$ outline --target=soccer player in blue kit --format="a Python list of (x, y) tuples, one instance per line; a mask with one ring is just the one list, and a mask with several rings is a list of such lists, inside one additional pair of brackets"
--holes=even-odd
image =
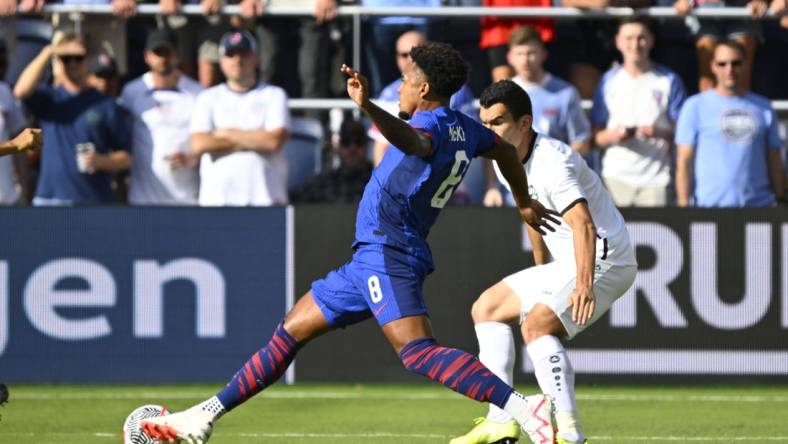
[(553, 444), (551, 399), (545, 395), (523, 396), (496, 376), (473, 356), (461, 350), (440, 346), (433, 337), (422, 292), (422, 281), (433, 269), (431, 253), (426, 241), (428, 231), (462, 179), (472, 159), (481, 155), (496, 160), (503, 175), (511, 186), (519, 212), (524, 221), (542, 233), (558, 221), (554, 214), (529, 197), (527, 179), (513, 147), (467, 116), (448, 107), (449, 97), (466, 82), (468, 67), (457, 51), (445, 44), (428, 42), (411, 49), (412, 62), (403, 74), (399, 103), (400, 117), (410, 120), (410, 124), (391, 115), (371, 102), (366, 77), (344, 64), (340, 70), (348, 76), (347, 87), (349, 96), (369, 116), (393, 147), (389, 149), (367, 185), (358, 210), (352, 259), (320, 280), (300, 299), (277, 327), (269, 343), (253, 355), (217, 395), (184, 411), (143, 421), (141, 427), (148, 436), (167, 442), (203, 443), (209, 438), (215, 421), (224, 414), (275, 382), (285, 371), (300, 348), (313, 339), (334, 329), (348, 326), (374, 316), (407, 370), (440, 382), (452, 390), (481, 402), (493, 403), (512, 415), (535, 444)]

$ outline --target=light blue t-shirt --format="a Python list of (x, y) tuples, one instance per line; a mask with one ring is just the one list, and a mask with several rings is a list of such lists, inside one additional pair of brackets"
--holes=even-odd
[(694, 146), (694, 205), (701, 207), (744, 207), (770, 206), (775, 204), (775, 198), (771, 187), (767, 161), (767, 150), (781, 150), (782, 146), (778, 131), (778, 120), (767, 98), (751, 93), (740, 96), (725, 97), (714, 89), (689, 97), (682, 109), (678, 121), (675, 142)]
[(533, 126), (539, 133), (544, 134), (568, 144), (590, 141), (591, 135), (591, 130), (589, 122), (582, 109), (581, 102), (578, 92), (571, 84), (557, 77), (547, 74), (539, 84), (526, 84), (518, 77), (511, 79), (526, 91), (531, 99), (533, 110)]

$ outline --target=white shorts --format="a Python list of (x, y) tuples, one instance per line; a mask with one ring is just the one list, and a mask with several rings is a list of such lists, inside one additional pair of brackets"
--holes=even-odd
[(567, 333), (567, 340), (572, 338), (595, 322), (610, 309), (613, 303), (627, 291), (634, 282), (637, 267), (633, 265), (614, 265), (604, 260), (597, 260), (594, 275), (594, 292), (596, 303), (594, 311), (588, 322), (581, 327), (572, 321), (572, 310), (569, 304), (569, 296), (575, 287), (576, 271), (574, 267), (562, 266), (557, 262), (531, 267), (502, 279), (521, 300), (520, 323), (524, 321), (528, 313), (536, 303), (540, 303), (550, 307), (562, 323)]

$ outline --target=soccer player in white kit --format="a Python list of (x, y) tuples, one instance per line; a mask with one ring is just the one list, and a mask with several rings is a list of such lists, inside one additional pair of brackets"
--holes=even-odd
[[(573, 149), (564, 143), (537, 133), (532, 128), (532, 107), (528, 94), (512, 81), (504, 80), (489, 86), (480, 97), (482, 123), (516, 147), (529, 179), (531, 197), (540, 201), (548, 208), (559, 212), (565, 222), (544, 236), (529, 228), (536, 266), (512, 274), (483, 292), (473, 305), (472, 313), (480, 349), (479, 359), (499, 377), (511, 385), (515, 355), (512, 326), (519, 325), (541, 390), (554, 398), (557, 444), (587, 443), (580, 424), (574, 393), (574, 372), (560, 339), (571, 339), (599, 319), (633, 283), (637, 269), (636, 259), (624, 220), (598, 176)], [(506, 412), (491, 407), (487, 417), (477, 420), (477, 425), (467, 434), (452, 440), (451, 444), (513, 442), (519, 438), (519, 431)]]

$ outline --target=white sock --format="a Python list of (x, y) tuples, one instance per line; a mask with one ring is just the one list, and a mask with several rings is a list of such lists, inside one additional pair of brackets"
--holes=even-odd
[[(513, 373), (515, 357), (514, 340), (511, 327), (507, 324), (496, 322), (485, 322), (474, 325), (479, 345), (479, 360), (502, 380), (511, 386), (513, 385)], [(505, 423), (512, 420), (512, 416), (490, 402), (487, 419), (497, 423)]]
[(565, 350), (559, 339), (554, 336), (545, 335), (531, 342), (527, 347), (527, 352), (533, 364), (536, 378), (543, 393), (550, 395), (553, 399), (558, 435), (570, 442), (583, 442), (584, 435), (580, 426), (574, 392), (574, 371), (569, 361)]
[(194, 408), (212, 413), (214, 421), (218, 419), (226, 413), (226, 411), (224, 407), (220, 401), (217, 396), (213, 396), (213, 397), (195, 406)]

